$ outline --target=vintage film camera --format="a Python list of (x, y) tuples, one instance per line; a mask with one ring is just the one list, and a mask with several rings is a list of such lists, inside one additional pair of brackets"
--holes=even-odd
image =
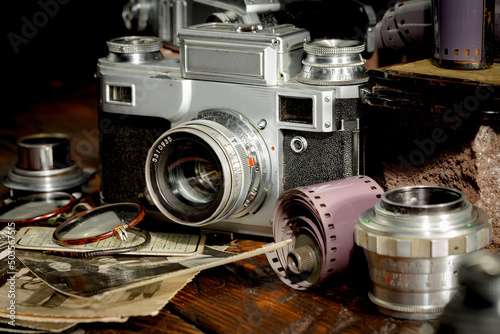
[(104, 203), (127, 201), (148, 203), (170, 221), (193, 226), (204, 226), (211, 229), (258, 235), (272, 235), (271, 219), (277, 198), (286, 189), (359, 175), (363, 168), (360, 118), (362, 111), (360, 91), (366, 82), (364, 61), (360, 54), (364, 49), (363, 43), (357, 41), (335, 40), (311, 41), (307, 30), (288, 24), (265, 29), (257, 25), (240, 25), (217, 23), (206, 23), (183, 29), (179, 32), (180, 57), (163, 57), (161, 53), (162, 41), (155, 37), (123, 37), (108, 42), (109, 55), (99, 60), (97, 74), (100, 81), (99, 122), (101, 158), (101, 198)]
[(312, 39), (328, 38), (355, 39), (365, 43), (365, 58), (374, 51), (376, 15), (374, 7), (368, 1), (352, 0), (335, 1), (325, 0), (129, 0), (123, 7), (122, 16), (125, 26), (134, 34), (157, 36), (163, 41), (165, 46), (178, 51), (179, 43), (177, 36), (179, 31), (183, 28), (207, 22), (214, 22), (240, 24), (260, 24), (265, 28), (282, 24), (292, 24), (307, 29), (310, 33)]

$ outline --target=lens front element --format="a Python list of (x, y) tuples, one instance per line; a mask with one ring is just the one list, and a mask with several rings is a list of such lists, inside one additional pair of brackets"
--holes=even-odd
[(220, 164), (214, 151), (204, 143), (194, 138), (193, 139), (185, 138), (167, 158), (166, 161), (165, 179), (168, 180), (169, 186), (173, 191), (177, 198), (187, 204), (195, 206), (209, 203), (215, 200), (220, 191), (223, 184), (222, 175)]

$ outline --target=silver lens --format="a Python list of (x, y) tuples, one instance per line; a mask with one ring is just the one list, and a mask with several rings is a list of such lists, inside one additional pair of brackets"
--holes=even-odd
[(71, 139), (68, 135), (60, 133), (41, 133), (20, 138), (17, 143), (18, 145), (18, 166), (23, 169), (30, 170), (51, 170), (70, 167), (74, 164), (70, 156), (70, 143)]
[(146, 166), (146, 179), (148, 190), (154, 203), (165, 216), (174, 222), (191, 225), (204, 225), (218, 221), (228, 217), (237, 217), (256, 211), (265, 199), (270, 180), (269, 175), (270, 170), (268, 153), (260, 137), (243, 117), (235, 113), (227, 111), (211, 111), (200, 114), (197, 119), (183, 124), (168, 131), (158, 139), (149, 151)]
[(93, 176), (95, 170), (91, 169), (83, 169), (72, 160), (70, 145), (71, 137), (65, 134), (59, 133), (39, 133), (20, 138), (17, 143), (18, 159), (17, 163), (9, 171), (2, 181), (4, 186), (12, 189), (33, 192), (47, 192), (63, 190), (68, 190), (80, 186)]
[(369, 265), (369, 273), (374, 287), (369, 297), (379, 308), (380, 312), (392, 316), (411, 319), (433, 319), (438, 317), (446, 305), (459, 289), (459, 284), (457, 275), (459, 263), (466, 254), (479, 250), (491, 242), (491, 224), (485, 212), (471, 205), (460, 191), (448, 188), (431, 186), (418, 186), (395, 189), (383, 194), (380, 202), (360, 215), (356, 227), (355, 242), (364, 249)]

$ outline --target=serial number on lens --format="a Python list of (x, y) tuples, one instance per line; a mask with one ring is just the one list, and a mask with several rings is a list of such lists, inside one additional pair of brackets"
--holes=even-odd
[(167, 145), (171, 143), (172, 141), (171, 137), (169, 136), (168, 136), (162, 140), (157, 146), (152, 156), (151, 161), (155, 163), (158, 162), (158, 159), (161, 153)]

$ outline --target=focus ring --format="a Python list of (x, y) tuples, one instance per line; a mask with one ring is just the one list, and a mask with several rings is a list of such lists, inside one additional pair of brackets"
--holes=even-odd
[[(407, 187), (387, 192), (382, 196), (382, 200), (372, 208), (363, 212), (359, 217), (356, 227), (355, 239), (357, 244), (367, 250), (380, 255), (410, 258), (432, 258), (469, 253), (483, 248), (491, 241), (491, 224), (484, 210), (472, 206), (463, 196), (460, 192), (442, 187)], [(426, 205), (409, 204), (413, 201), (417, 201), (417, 195), (424, 193), (449, 195), (455, 193), (454, 197), (446, 196), (446, 202)], [(405, 198), (405, 203), (397, 203), (387, 200), (387, 193), (394, 194), (396, 198)], [(460, 207), (454, 204), (454, 198), (460, 199)]]
[[(232, 216), (246, 209), (245, 205), (248, 197), (253, 195), (253, 180), (250, 161), (242, 139), (230, 129), (214, 121), (203, 119), (196, 119), (171, 129), (162, 135), (149, 150), (146, 166), (146, 184), (152, 201), (166, 217), (177, 223), (194, 226), (201, 226), (217, 222)], [(201, 180), (202, 188), (192, 187), (185, 176), (181, 166), (184, 162), (194, 160), (189, 155), (200, 156), (200, 160), (213, 161), (217, 166), (214, 176), (220, 180), (221, 185), (216, 194), (211, 197), (204, 195), (213, 189), (204, 190), (205, 183), (211, 184), (207, 175), (203, 176), (194, 175)], [(166, 178), (161, 170), (166, 168), (173, 174), (169, 182), (161, 181)], [(176, 156), (177, 148), (188, 151), (187, 156)], [(192, 141), (199, 143), (193, 146)], [(195, 151), (190, 151), (195, 147)], [(188, 163), (188, 173), (190, 167)]]
[(371, 293), (368, 294), (370, 300), (375, 304), (381, 307), (394, 311), (404, 313), (417, 313), (415, 314), (424, 313), (439, 313), (443, 311), (444, 307), (442, 306), (412, 306), (396, 305), (388, 303), (376, 297)]
[(400, 257), (418, 258), (427, 257), (438, 257), (468, 253), (483, 248), (490, 243), (491, 235), (491, 230), (488, 225), (470, 234), (460, 235), (448, 238), (422, 238), (410, 239), (406, 237), (395, 237), (384, 235), (379, 235), (364, 229), (363, 225), (368, 224), (365, 219), (360, 218), (360, 222), (356, 227), (356, 232), (355, 237), (357, 244), (365, 249), (380, 255)]

